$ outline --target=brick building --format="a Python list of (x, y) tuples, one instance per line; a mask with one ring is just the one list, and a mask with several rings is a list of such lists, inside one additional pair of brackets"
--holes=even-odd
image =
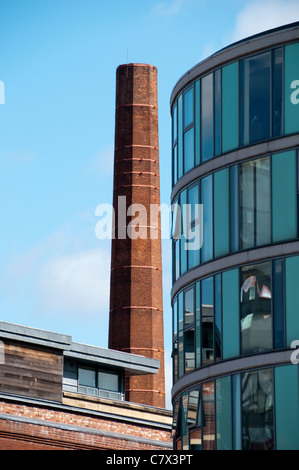
[(99, 449), (138, 450), (171, 449), (170, 437), (172, 418), (172, 413), (164, 409), (124, 401), (124, 381), (127, 376), (156, 374), (159, 366), (158, 361), (131, 354), (75, 343), (69, 336), (8, 323), (0, 322), (0, 345), (1, 353), (0, 376), (0, 450), (86, 450)]

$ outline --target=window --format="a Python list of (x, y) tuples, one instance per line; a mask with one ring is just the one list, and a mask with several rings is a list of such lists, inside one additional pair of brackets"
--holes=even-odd
[(194, 288), (192, 287), (184, 292), (184, 352), (185, 358), (184, 362), (185, 366), (185, 372), (187, 373), (195, 368), (195, 327), (195, 301)]
[(274, 429), (273, 406), (273, 390), (272, 369), (266, 369), (253, 372), (247, 372), (243, 374), (241, 379), (242, 383), (242, 408), (243, 450), (274, 450)]
[(201, 252), (201, 261), (204, 262), (210, 260), (213, 256), (213, 175), (211, 175), (206, 177), (201, 180), (201, 203), (203, 206), (203, 242)]
[(95, 387), (96, 385), (96, 374), (94, 369), (79, 367), (79, 385), (82, 385), (90, 387)]
[(271, 262), (258, 264), (241, 268), (241, 288), (240, 292), (241, 308), (241, 350), (242, 354), (259, 353), (273, 348), (272, 339), (272, 305)]
[(212, 73), (202, 78), (201, 83), (201, 137), (202, 151), (201, 153), (203, 162), (213, 157), (214, 151), (214, 112), (213, 106), (214, 102), (213, 85), (213, 73)]
[(271, 53), (268, 52), (245, 59), (240, 62), (240, 126), (241, 124), (240, 135), (241, 145), (245, 145), (270, 138), (270, 129), (271, 81)]
[(251, 161), (241, 164), (239, 172), (240, 178), (239, 182), (240, 188), (240, 249), (246, 249), (265, 244), (270, 243), (271, 239), (271, 214), (270, 169), (270, 158), (266, 157), (258, 160)]
[(278, 48), (273, 51), (273, 82), (272, 86), (273, 90), (272, 101), (272, 137), (278, 137), (283, 134), (283, 90), (283, 48)]
[(119, 392), (119, 375), (112, 372), (100, 371), (98, 373), (98, 387), (99, 389), (108, 390), (110, 391)]
[(214, 320), (214, 294), (213, 277), (205, 279), (201, 281), (201, 317), (202, 339), (202, 365), (206, 365), (212, 363), (214, 360), (214, 347), (213, 340), (214, 330), (213, 326)]

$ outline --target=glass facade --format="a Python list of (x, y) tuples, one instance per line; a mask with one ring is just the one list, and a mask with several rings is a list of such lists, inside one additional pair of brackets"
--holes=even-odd
[[(292, 346), (299, 343), (299, 302), (297, 293), (299, 276), (299, 80), (299, 42), (294, 40), (294, 31), (284, 45), (274, 31), (265, 39), (266, 33), (239, 43), (212, 56), (179, 81), (172, 99), (172, 161), (173, 203), (177, 203), (182, 215), (185, 203), (191, 206), (191, 227), (196, 223), (196, 207), (201, 203), (203, 211), (201, 223), (202, 244), (198, 249), (186, 249), (186, 223), (181, 219), (181, 237), (173, 236), (173, 282), (172, 299), (173, 321), (173, 428), (174, 448), (180, 450), (246, 450), (299, 449), (299, 378), (298, 361), (291, 361)], [(285, 27), (285, 32), (294, 27), (299, 38), (299, 25)]]

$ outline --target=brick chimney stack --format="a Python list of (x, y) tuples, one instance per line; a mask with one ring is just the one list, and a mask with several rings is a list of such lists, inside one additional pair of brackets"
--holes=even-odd
[(154, 217), (150, 217), (150, 205), (160, 206), (159, 150), (157, 88), (157, 68), (151, 65), (141, 64), (126, 64), (118, 67), (116, 74), (116, 98), (113, 205), (115, 212), (115, 228), (112, 243), (109, 333), (109, 348), (132, 353), (160, 360), (160, 369), (158, 374), (126, 378), (125, 391), (126, 400), (165, 408), (164, 349), (162, 287), (161, 234), (160, 214), (157, 221)]

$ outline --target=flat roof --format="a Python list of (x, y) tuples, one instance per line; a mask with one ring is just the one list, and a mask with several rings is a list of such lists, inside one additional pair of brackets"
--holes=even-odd
[(94, 364), (109, 366), (124, 370), (127, 374), (134, 375), (153, 374), (158, 372), (160, 365), (160, 361), (142, 356), (115, 350), (84, 344), (73, 342), (71, 336), (49, 331), (21, 325), (0, 321), (0, 339), (8, 339), (55, 349), (61, 351), (65, 357), (87, 361)]
[(249, 54), (257, 53), (263, 49), (281, 45), (288, 42), (297, 41), (299, 38), (299, 21), (268, 30), (259, 33), (242, 39), (236, 42), (230, 44), (219, 50), (203, 60), (191, 68), (182, 75), (176, 83), (172, 91), (170, 99), (170, 107), (171, 109), (175, 100), (181, 91), (197, 78), (208, 73), (214, 69), (239, 59)]

